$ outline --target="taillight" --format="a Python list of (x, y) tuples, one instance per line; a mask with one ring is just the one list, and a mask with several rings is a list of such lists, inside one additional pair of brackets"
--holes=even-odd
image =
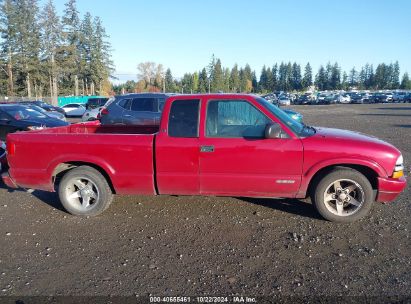
[(15, 154), (15, 144), (9, 141), (6, 144), (7, 151), (7, 155), (11, 156)]
[(109, 114), (109, 112), (107, 108), (103, 108), (100, 112), (100, 115), (105, 115)]

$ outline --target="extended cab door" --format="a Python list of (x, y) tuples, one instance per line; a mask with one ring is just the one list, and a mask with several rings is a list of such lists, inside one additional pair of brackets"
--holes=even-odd
[(234, 97), (223, 97), (216, 99), (207, 100), (206, 105), (202, 111), (206, 120), (200, 136), (200, 194), (240, 196), (287, 197), (293, 197), (300, 187), (303, 158), (303, 147), (299, 138), (288, 135), (288, 138), (266, 139), (264, 135), (266, 125), (271, 123), (277, 119), (252, 98), (248, 96), (241, 100)]
[(169, 119), (162, 119), (159, 132), (155, 139), (155, 165), (157, 186), (159, 194), (177, 194), (190, 195), (199, 194), (199, 118), (200, 100), (189, 96), (181, 97), (176, 97), (167, 103), (162, 116)]

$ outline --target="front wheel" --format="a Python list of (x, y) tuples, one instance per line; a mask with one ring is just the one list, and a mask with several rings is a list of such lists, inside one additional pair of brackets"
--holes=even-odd
[(318, 212), (326, 219), (330, 221), (346, 223), (358, 220), (368, 214), (374, 201), (374, 193), (371, 185), (368, 179), (362, 174), (354, 169), (346, 168), (336, 168), (323, 178), (318, 184), (312, 196), (313, 203)]
[(80, 166), (69, 171), (64, 175), (59, 185), (58, 191), (60, 200), (65, 209), (71, 214), (81, 216), (95, 216), (101, 213), (108, 208), (113, 199), (113, 194), (109, 185), (105, 177), (97, 170), (88, 166)]

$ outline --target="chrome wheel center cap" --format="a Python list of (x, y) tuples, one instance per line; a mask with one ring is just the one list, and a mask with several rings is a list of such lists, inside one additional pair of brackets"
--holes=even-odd
[(345, 193), (340, 193), (342, 194), (339, 194), (338, 198), (341, 202), (342, 201), (346, 200), (347, 196)]

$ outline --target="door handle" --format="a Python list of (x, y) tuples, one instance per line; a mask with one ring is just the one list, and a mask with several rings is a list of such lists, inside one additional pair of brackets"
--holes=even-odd
[(132, 115), (124, 115), (124, 117), (132, 117)]
[(214, 146), (201, 146), (200, 148), (200, 152), (214, 152)]

